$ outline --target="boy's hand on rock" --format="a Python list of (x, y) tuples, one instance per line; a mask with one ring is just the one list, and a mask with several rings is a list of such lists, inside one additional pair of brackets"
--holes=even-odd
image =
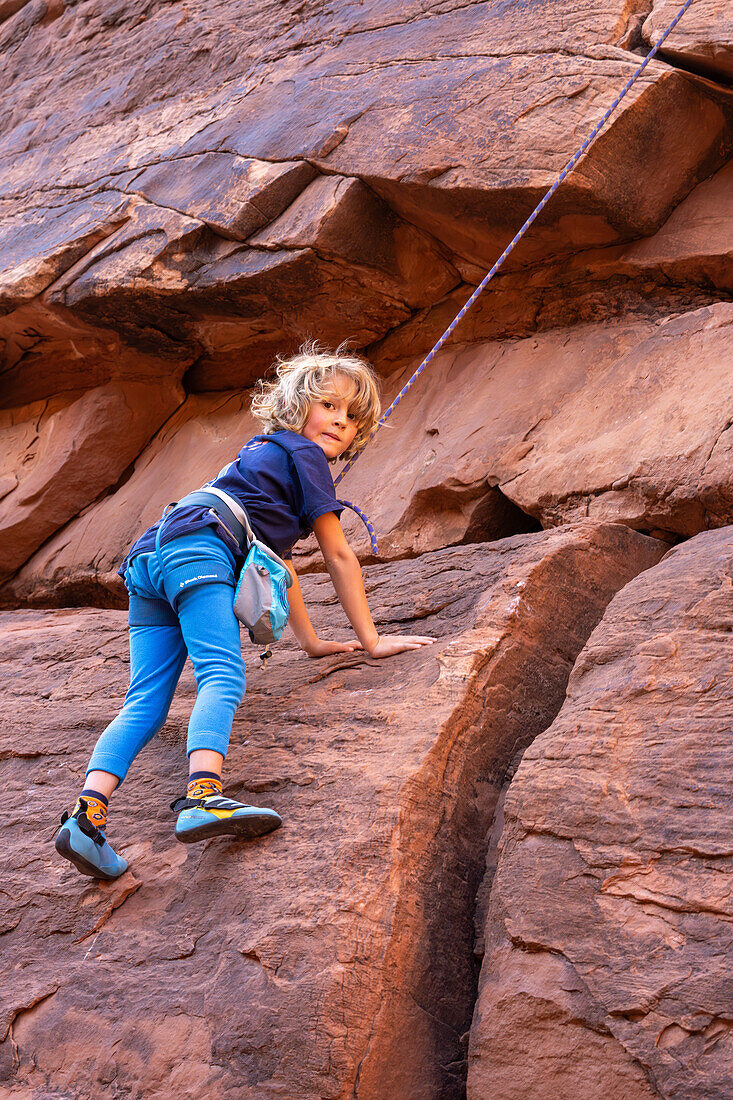
[(435, 638), (420, 636), (406, 636), (392, 635), (379, 637), (375, 647), (369, 651), (369, 656), (373, 658), (385, 658), (405, 651), (418, 649), (424, 646), (434, 644)]
[(333, 641), (328, 641), (318, 638), (305, 649), (305, 651), (309, 657), (317, 658), (339, 653), (346, 653), (364, 649), (361, 643), (356, 640), (352, 642), (344, 643)]

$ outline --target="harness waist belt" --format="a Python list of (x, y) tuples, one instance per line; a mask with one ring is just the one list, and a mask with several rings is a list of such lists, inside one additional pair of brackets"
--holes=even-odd
[(202, 489), (188, 494), (177, 503), (176, 508), (192, 506), (199, 506), (209, 508), (220, 518), (233, 534), (241, 549), (245, 552), (253, 537), (252, 529), (245, 512), (239, 503), (220, 490)]

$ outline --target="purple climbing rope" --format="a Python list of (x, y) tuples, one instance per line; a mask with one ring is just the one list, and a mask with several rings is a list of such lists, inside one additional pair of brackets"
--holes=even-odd
[[(644, 70), (694, 0), (685, 0), (684, 4), (648, 54), (629, 79), (606, 112), (573, 156), (568, 162), (552, 185), (490, 270), (477, 286), (454, 319), (384, 413), (361, 448), (346, 464), (335, 480), (335, 484), (339, 483), (374, 437), (438, 352), (521, 239), (542, 211), (558, 188), (576, 165), (632, 86)], [(340, 501), (346, 506), (351, 508), (359, 514), (366, 524), (370, 534), (372, 553), (377, 554), (377, 542), (373, 527), (364, 514), (349, 501)]]

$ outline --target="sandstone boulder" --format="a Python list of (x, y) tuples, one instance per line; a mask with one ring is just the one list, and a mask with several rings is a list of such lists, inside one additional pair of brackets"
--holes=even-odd
[(616, 596), (575, 664), (565, 704), (554, 723), (526, 752), (506, 798), (504, 830), (485, 931), (486, 949), (471, 1037), (468, 1094), (470, 1100), (530, 1100), (554, 1096), (641, 1098), (724, 1097), (733, 1093), (733, 1056), (730, 1039), (731, 894), (728, 875), (733, 839), (733, 805), (727, 776), (731, 747), (730, 641), (733, 529), (703, 533), (675, 549)]
[[(270, 364), (275, 336), (281, 347), (297, 343), (314, 330), (327, 342), (338, 342), (346, 322), (352, 339), (363, 346), (410, 317), (410, 306), (431, 303), (460, 280), (426, 235), (404, 223), (358, 181), (322, 179), (312, 184), (291, 210), (266, 231), (254, 236), (252, 248), (240, 243), (248, 217), (250, 230), (266, 221), (252, 219), (243, 195), (227, 193), (222, 198), (240, 218), (237, 236), (225, 214), (217, 213), (219, 199), (214, 191), (207, 207), (194, 175), (191, 199), (173, 194), (170, 200), (198, 212), (196, 217), (138, 199), (130, 202), (124, 223), (61, 275), (43, 298), (47, 304), (75, 312), (84, 322), (115, 329), (142, 351), (184, 355), (181, 343), (200, 352), (188, 382), (195, 389), (218, 389), (249, 384)], [(162, 171), (143, 192), (157, 194), (167, 184), (185, 189), (185, 182)], [(289, 194), (316, 174), (290, 171)], [(216, 219), (223, 225), (221, 234), (211, 233)]]
[[(704, 74), (715, 80), (730, 81), (733, 76), (733, 17), (729, 5), (723, 0), (697, 0), (684, 15), (678, 25), (663, 45), (663, 56), (672, 62)], [(655, 44), (680, 7), (674, 0), (653, 0), (649, 14), (642, 28), (643, 39), (651, 45)]]
[(713, 287), (718, 291), (730, 293), (733, 289), (733, 161), (696, 187), (674, 211), (656, 234), (628, 245), (619, 258), (619, 267), (638, 279), (661, 278), (680, 285), (686, 280)]
[[(516, 503), (539, 514), (544, 524), (565, 521), (580, 516), (619, 520), (656, 533), (694, 534), (709, 527), (725, 525), (733, 520), (730, 472), (732, 378), (728, 360), (733, 310), (727, 303), (666, 320), (634, 349), (617, 359), (606, 378), (597, 374), (583, 390), (581, 411), (578, 393), (531, 435), (535, 444), (507, 492)], [(582, 440), (574, 432), (581, 426)]]
[(243, 242), (253, 233), (280, 215), (316, 175), (316, 170), (306, 162), (271, 163), (220, 152), (213, 152), (185, 158), (186, 163), (166, 161), (144, 168), (127, 186), (158, 206), (169, 207), (203, 222), (219, 236)]
[(4, 314), (35, 298), (50, 286), (61, 275), (125, 222), (132, 204), (131, 198), (115, 190), (101, 190), (79, 199), (71, 200), (60, 195), (53, 196), (58, 201), (50, 205), (27, 205), (21, 210), (9, 211), (0, 229), (0, 246), (2, 250), (2, 270), (0, 274), (0, 311)]
[(249, 393), (190, 395), (174, 413), (139, 458), (124, 484), (66, 525), (55, 537), (48, 540), (5, 590), (5, 600), (46, 604), (95, 602), (98, 606), (127, 607), (125, 587), (115, 573), (133, 540), (162, 515), (165, 506), (208, 481), (234, 457), (242, 445), (259, 429), (249, 414)]
[(13, 574), (45, 540), (120, 479), (140, 451), (184, 397), (181, 387), (172, 382), (153, 385), (143, 382), (113, 383), (75, 395), (63, 396), (15, 410), (0, 411), (0, 430), (4, 445), (0, 473), (0, 580)]
[[(125, 617), (113, 611), (4, 612), (0, 628), (8, 678), (0, 750), (8, 832), (3, 854), (4, 926), (9, 971), (3, 989), (0, 1073), (7, 1089), (64, 1093), (83, 1085), (100, 1098), (129, 1093), (154, 1098), (209, 1095), (236, 1100), (278, 1097), (426, 1100), (464, 1095), (464, 1046), (475, 990), (472, 955), (473, 899), (483, 868), (484, 839), (507, 764), (558, 712), (573, 661), (615, 590), (660, 558), (660, 545), (621, 526), (582, 526), (442, 552), (365, 571), (368, 596), (381, 630), (435, 634), (434, 648), (372, 663), (359, 653), (312, 663), (286, 641), (266, 674), (250, 669), (247, 699), (234, 724), (227, 788), (241, 799), (274, 805), (285, 819), (281, 831), (250, 845), (226, 841), (188, 849), (174, 841), (168, 804), (185, 778), (184, 731), (195, 687), (185, 676), (167, 726), (142, 756), (113, 803), (109, 837), (130, 858), (132, 870), (112, 885), (92, 885), (60, 861), (50, 845), (56, 815), (78, 786), (91, 744), (124, 697), (127, 671)], [(304, 578), (304, 592), (319, 632), (344, 636), (330, 584), (322, 575)]]
[(336, 176), (321, 176), (306, 189), (281, 217), (251, 238), (251, 245), (277, 250), (283, 248), (312, 248), (319, 256), (363, 269), (372, 269), (375, 286), (381, 286), (385, 297), (398, 297), (413, 309), (431, 304), (453, 288), (459, 280), (458, 273), (446, 263), (431, 238), (395, 216), (388, 206), (360, 181)]

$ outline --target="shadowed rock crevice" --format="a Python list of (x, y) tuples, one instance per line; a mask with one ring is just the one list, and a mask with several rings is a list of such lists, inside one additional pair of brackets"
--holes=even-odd
[(731, 528), (693, 537), (618, 592), (575, 664), (564, 705), (554, 724), (526, 751), (507, 798), (501, 852), (484, 926), (486, 952), (472, 1032), (468, 1096), (482, 1100), (488, 1088), (503, 1100), (538, 1100), (549, 1093), (614, 1098), (729, 1094), (733, 1077), (729, 1040), (727, 958), (731, 951), (729, 877), (732, 844), (730, 792), (721, 781), (721, 762), (729, 759), (731, 723), (727, 668), (730, 645)]
[[(126, 610), (128, 606), (128, 596), (123, 582), (116, 570), (100, 571), (92, 567), (85, 570), (76, 570), (70, 575), (56, 575), (51, 583), (40, 585), (30, 591), (19, 589), (17, 580), (13, 577), (0, 587), (0, 610), (16, 610), (24, 607), (41, 609), (62, 608), (100, 608)], [(47, 546), (54, 542), (53, 538), (39, 548), (38, 553), (43, 555)], [(89, 509), (85, 509), (76, 519), (83, 523)]]
[[(407, 896), (395, 915), (394, 945), (387, 954), (379, 1007), (354, 1093), (357, 1097), (414, 1095), (456, 1097), (464, 1095), (469, 1017), (475, 997), (478, 970), (473, 952), (475, 896), (484, 873), (487, 838), (507, 770), (560, 707), (564, 694), (565, 677), (572, 663), (571, 608), (581, 613), (576, 629), (583, 634), (596, 614), (587, 602), (601, 575), (587, 576), (577, 589), (571, 575), (582, 560), (569, 551), (542, 565), (520, 584), (521, 595), (507, 606), (520, 621), (532, 618), (532, 638), (546, 637), (550, 645), (526, 649), (513, 630), (496, 641), (471, 667), (468, 697), (406, 792), (397, 840), (400, 876), (408, 877), (427, 848), (443, 853), (423, 886), (421, 897)], [(422, 1066), (407, 1053), (413, 1043), (430, 1049), (443, 1074), (432, 1082)], [(562, 573), (569, 616), (565, 619), (564, 601), (540, 610), (543, 592), (554, 591)], [(403, 960), (406, 946), (410, 956), (409, 979), (392, 983), (392, 951)], [(550, 640), (551, 620), (562, 623), (559, 634), (564, 640), (557, 649)], [(658, 560), (661, 549), (655, 548), (648, 563)], [(481, 733), (475, 741), (470, 731), (477, 726)]]
[(473, 511), (461, 544), (491, 541), (525, 533), (542, 530), (542, 525), (537, 518), (524, 511), (512, 501), (496, 486), (489, 486), (486, 492), (478, 501)]
[(447, 546), (490, 542), (517, 535), (542, 530), (541, 523), (511, 501), (498, 487), (487, 483), (463, 484), (456, 479), (448, 479), (442, 484), (414, 491), (408, 508), (395, 525), (392, 533), (381, 541), (380, 554), (389, 561), (417, 556), (438, 543)]
[(728, 70), (724, 72), (717, 69), (714, 64), (709, 63), (703, 58), (685, 57), (663, 50), (656, 56), (679, 72), (686, 72), (693, 76), (701, 78), (707, 81), (712, 85), (727, 90), (733, 89), (733, 61), (731, 61)]

